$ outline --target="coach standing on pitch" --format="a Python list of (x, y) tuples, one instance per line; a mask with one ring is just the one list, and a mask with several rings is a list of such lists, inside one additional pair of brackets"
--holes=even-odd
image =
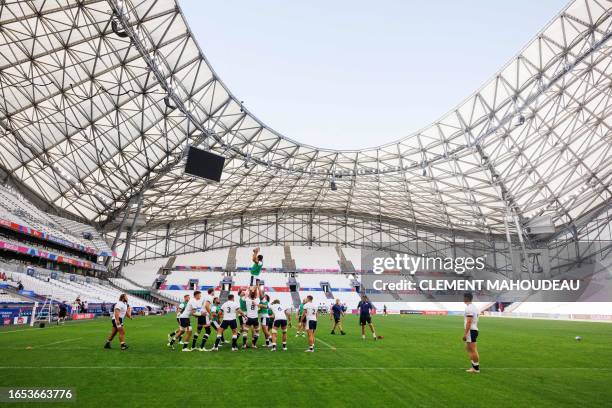
[(359, 322), (360, 322), (362, 334), (362, 339), (366, 340), (365, 339), (365, 326), (368, 325), (372, 333), (374, 340), (378, 339), (377, 338), (374, 327), (372, 323), (371, 312), (374, 308), (373, 304), (368, 300), (367, 296), (363, 295), (361, 300), (357, 306), (359, 310), (360, 316)]

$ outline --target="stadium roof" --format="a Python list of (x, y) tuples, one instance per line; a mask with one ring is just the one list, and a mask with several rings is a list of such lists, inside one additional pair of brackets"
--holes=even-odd
[[(570, 3), (521, 52), (472, 95), (433, 124), (396, 142), (362, 150), (340, 151), (312, 147), (279, 134), (248, 111), (217, 76), (190, 31), (175, 0), (124, 1), (58, 0), (54, 1), (9, 1), (0, 3), (1, 166), (8, 180), (26, 187), (55, 207), (102, 224), (115, 221), (124, 209), (133, 207), (142, 193), (142, 212), (150, 226), (192, 220), (287, 209), (384, 217), (436, 228), (504, 233), (509, 215), (523, 222), (536, 215), (551, 215), (557, 226), (567, 225), (610, 202), (612, 173), (612, 46), (612, 4), (605, 0), (577, 0)], [(197, 145), (228, 157), (220, 184), (184, 175), (185, 146)]]

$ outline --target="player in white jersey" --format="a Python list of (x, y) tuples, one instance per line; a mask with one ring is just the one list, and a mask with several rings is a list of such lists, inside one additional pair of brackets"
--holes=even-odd
[(213, 300), (214, 289), (209, 288), (207, 294), (203, 295), (201, 300), (202, 304), (201, 315), (197, 317), (197, 329), (193, 337), (192, 344), (192, 349), (196, 349), (197, 340), (203, 327), (206, 333), (203, 335), (199, 351), (207, 351), (205, 348), (206, 341), (207, 341), (210, 335), (211, 331), (210, 324), (211, 326), (211, 319)]
[(184, 339), (182, 351), (186, 352), (188, 351), (192, 351), (192, 349), (188, 348), (190, 339), (192, 335), (191, 316), (200, 317), (202, 312), (203, 305), (202, 302), (202, 296), (201, 292), (196, 290), (193, 295), (193, 298), (190, 299), (180, 316), (181, 328), (186, 331), (185, 341)]
[(318, 311), (317, 307), (313, 303), (313, 297), (310, 295), (306, 297), (307, 302), (304, 306), (304, 311), (302, 319), (304, 320), (305, 326), (307, 330), (308, 335), (309, 347), (305, 352), (314, 352), (315, 338), (315, 334), (317, 327), (317, 319)]
[(275, 299), (271, 304), (270, 309), (272, 311), (274, 320), (273, 323), (273, 327), (271, 331), (272, 343), (271, 351), (277, 351), (277, 332), (279, 328), (282, 330), (282, 347), (283, 351), (287, 351), (287, 326), (291, 327), (291, 323), (290, 310), (282, 305), (281, 305), (279, 299)]
[(472, 293), (464, 293), (464, 302), (466, 305), (464, 315), (464, 326), (463, 341), (466, 342), (466, 349), (471, 360), (471, 368), (465, 371), (471, 373), (480, 373), (479, 356), (476, 343), (479, 332), (478, 327), (479, 309), (472, 303), (473, 297)]
[[(251, 287), (245, 300), (246, 308), (246, 315), (247, 319), (246, 321), (247, 335), (250, 328), (252, 339), (252, 348), (257, 348), (256, 344), (258, 340), (259, 336), (259, 318), (258, 320), (260, 304), (259, 297), (259, 288)], [(243, 348), (247, 348), (247, 344), (243, 344)]]
[(122, 351), (128, 348), (127, 344), (125, 342), (125, 330), (123, 326), (123, 321), (126, 316), (131, 319), (131, 308), (128, 303), (128, 299), (126, 294), (121, 294), (118, 301), (115, 305), (113, 309), (113, 314), (111, 315), (112, 323), (112, 329), (111, 333), (107, 339), (104, 348), (111, 349), (111, 343), (117, 333), (119, 333), (119, 337)]
[(190, 295), (185, 293), (184, 300), (177, 306), (176, 313), (176, 319), (178, 324), (178, 328), (176, 331), (172, 332), (168, 335), (168, 340), (167, 347), (174, 349), (174, 344), (177, 339), (179, 343), (182, 344), (182, 337), (185, 332), (181, 326), (180, 316), (185, 308), (190, 299)]
[(238, 351), (237, 338), (238, 337), (237, 330), (237, 321), (236, 323), (237, 314), (243, 317), (244, 313), (240, 308), (240, 304), (234, 301), (234, 294), (228, 295), (228, 300), (221, 307), (223, 315), (223, 319), (220, 326), (217, 331), (217, 335), (213, 351), (217, 351), (222, 338), (222, 334), (229, 326), (232, 331), (232, 351)]

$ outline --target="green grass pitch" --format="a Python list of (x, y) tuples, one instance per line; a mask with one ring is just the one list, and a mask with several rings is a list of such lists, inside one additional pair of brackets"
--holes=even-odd
[[(289, 351), (273, 353), (266, 349), (231, 352), (227, 344), (217, 353), (171, 351), (166, 346), (166, 336), (176, 325), (174, 316), (138, 317), (126, 323), (129, 351), (120, 351), (116, 341), (112, 350), (103, 350), (102, 345), (111, 325), (107, 318), (42, 329), (13, 327), (0, 329), (0, 387), (69, 387), (76, 390), (77, 402), (63, 404), (74, 407), (204, 406), (231, 407), (372, 406), (519, 407), (528, 406), (571, 407), (610, 406), (612, 399), (612, 324), (490, 318), (482, 317), (479, 323), (481, 333), (478, 339), (482, 372), (476, 375), (464, 373), (469, 364), (462, 341), (462, 318), (447, 316), (375, 316), (374, 321), (383, 340), (361, 339), (356, 317), (348, 316), (345, 321), (346, 336), (330, 335), (331, 323), (327, 316), (320, 316), (317, 348), (315, 354), (305, 353), (306, 339), (295, 337), (295, 329), (290, 329)], [(28, 403), (20, 405), (51, 407), (59, 403)], [(578, 334), (584, 338), (580, 343), (574, 339)]]

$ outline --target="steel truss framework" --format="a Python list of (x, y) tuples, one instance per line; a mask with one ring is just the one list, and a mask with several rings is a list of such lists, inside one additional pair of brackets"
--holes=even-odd
[[(331, 232), (344, 228), (346, 234), (360, 232), (364, 246), (374, 242), (373, 220), (385, 220), (388, 230), (404, 228), (394, 239), (408, 238), (414, 230), (422, 243), (431, 230), (445, 242), (475, 233), (481, 243), (510, 231), (514, 237), (523, 234), (522, 225), (534, 216), (551, 215), (560, 235), (569, 230), (575, 240), (580, 226), (609, 205), (611, 198), (612, 12), (609, 0), (573, 0), (525, 48), (481, 88), (433, 124), (401, 140), (376, 147), (352, 151), (319, 149), (282, 136), (258, 120), (227, 88), (209, 64), (192, 35), (175, 0), (26, 0), (0, 2), (0, 167), (5, 180), (18, 184), (57, 209), (66, 211), (112, 231), (126, 212), (141, 212), (146, 223), (134, 237), (130, 258), (137, 259), (160, 251), (160, 225), (170, 225), (163, 239), (168, 247), (202, 247), (181, 241), (196, 242), (199, 236), (215, 238), (193, 226), (237, 227), (237, 219), (243, 224), (229, 235), (250, 233), (243, 223), (266, 226), (258, 235), (270, 238), (270, 214), (292, 214), (291, 234), (280, 233), (284, 242), (352, 243), (358, 242)], [(187, 145), (198, 145), (227, 157), (222, 181), (218, 184), (183, 175), (184, 152)], [(340, 222), (348, 219), (360, 226), (348, 228)], [(528, 246), (537, 245), (524, 236)], [(332, 180), (338, 189), (330, 190)]]
[[(219, 218), (181, 225), (168, 224), (157, 229), (139, 231), (130, 246), (128, 258), (133, 262), (173, 255), (240, 246), (273, 245), (285, 245), (324, 246), (337, 245), (364, 248), (383, 251), (395, 251), (430, 257), (485, 257), (487, 270), (509, 276), (514, 276), (518, 273), (537, 273), (542, 272), (536, 268), (543, 259), (534, 260), (525, 253), (516, 239), (510, 245), (505, 237), (492, 235), (485, 239), (480, 235), (449, 236), (442, 231), (429, 231), (395, 220), (354, 217), (343, 214), (286, 211), (282, 212), (245, 214), (238, 217)], [(588, 222), (545, 243), (540, 243), (531, 248), (545, 252), (550, 275), (561, 275), (578, 265), (599, 263), (608, 267), (612, 266), (612, 208), (600, 212)]]

